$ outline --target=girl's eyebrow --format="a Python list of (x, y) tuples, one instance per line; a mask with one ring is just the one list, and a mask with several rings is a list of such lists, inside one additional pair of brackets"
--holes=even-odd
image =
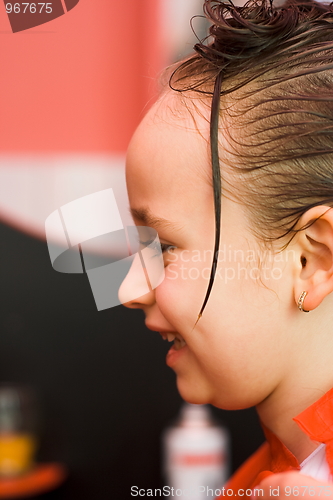
[(164, 218), (155, 216), (150, 210), (150, 209), (146, 207), (134, 208), (130, 207), (130, 212), (133, 217), (148, 226), (153, 227), (157, 229), (171, 229), (177, 231), (183, 229), (183, 226), (175, 222), (170, 221)]

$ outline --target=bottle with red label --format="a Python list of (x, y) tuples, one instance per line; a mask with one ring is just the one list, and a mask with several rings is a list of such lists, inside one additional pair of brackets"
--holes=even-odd
[(229, 432), (221, 426), (214, 423), (207, 405), (194, 405), (186, 403), (182, 406), (180, 418), (176, 425), (167, 429), (163, 435), (164, 464), (163, 465), (166, 482), (164, 488), (164, 495), (191, 500), (201, 500), (212, 499), (221, 494), (221, 490), (229, 475), (230, 454), (229, 447)]

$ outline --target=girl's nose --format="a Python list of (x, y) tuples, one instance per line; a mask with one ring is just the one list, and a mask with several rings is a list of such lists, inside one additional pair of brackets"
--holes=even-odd
[(121, 284), (118, 292), (118, 296), (120, 303), (129, 308), (142, 308), (151, 305), (155, 302), (155, 294), (150, 285), (145, 268), (143, 266), (140, 258), (137, 253), (134, 258), (131, 266), (125, 278)]

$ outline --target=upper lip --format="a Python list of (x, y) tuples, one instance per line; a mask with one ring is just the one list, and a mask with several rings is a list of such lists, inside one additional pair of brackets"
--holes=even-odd
[(156, 325), (154, 325), (148, 324), (146, 321), (146, 324), (147, 328), (153, 331), (159, 332), (164, 338), (166, 338), (166, 334), (170, 333), (175, 334), (179, 333), (178, 332), (170, 330), (164, 329)]
[(153, 332), (166, 333), (179, 333), (173, 330), (167, 330), (158, 326), (152, 325), (148, 325), (150, 324), (146, 323), (146, 327), (153, 331)]
[[(184, 341), (183, 337), (176, 331), (164, 329), (159, 327), (160, 326), (150, 324), (146, 322), (145, 323), (147, 327), (147, 328), (153, 331), (159, 332), (163, 339), (168, 341), (171, 342), (173, 341), (175, 337), (179, 340), (180, 340)], [(169, 337), (169, 334), (173, 335), (171, 336), (173, 337)]]

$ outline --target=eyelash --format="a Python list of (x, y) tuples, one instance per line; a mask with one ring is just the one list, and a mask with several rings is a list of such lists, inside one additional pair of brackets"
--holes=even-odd
[[(175, 248), (177, 248), (173, 245), (162, 243), (160, 243), (160, 246), (163, 254), (169, 250), (170, 249)], [(160, 249), (158, 244), (157, 244), (153, 246), (157, 252), (156, 256), (158, 256), (160, 253)], [(152, 241), (145, 241), (147, 242), (140, 241), (141, 244), (145, 246), (151, 245)]]
[(162, 243), (160, 243), (162, 251), (162, 253), (164, 253), (168, 251), (170, 249), (176, 248), (174, 247), (176, 246)]

